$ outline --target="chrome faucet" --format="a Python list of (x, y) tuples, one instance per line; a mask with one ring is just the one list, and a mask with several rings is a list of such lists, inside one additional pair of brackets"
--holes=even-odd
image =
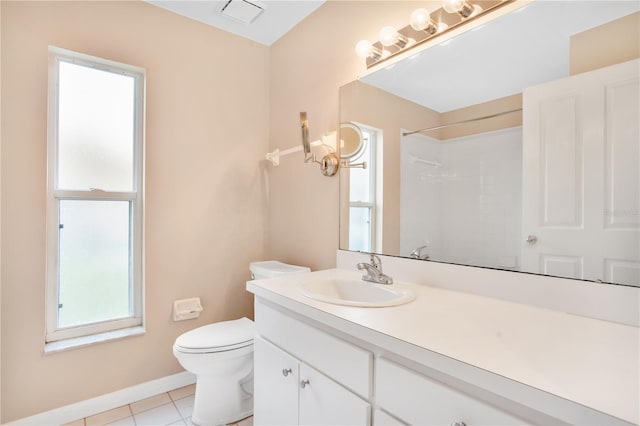
[(412, 258), (426, 260), (429, 258), (429, 255), (422, 255), (422, 250), (428, 247), (427, 246), (426, 244), (415, 249), (410, 253), (410, 257)]
[(371, 282), (379, 284), (393, 284), (393, 278), (387, 275), (382, 272), (382, 266), (380, 258), (374, 254), (370, 254), (370, 264), (364, 262), (356, 264), (359, 270), (366, 270), (366, 274), (361, 277), (365, 281)]

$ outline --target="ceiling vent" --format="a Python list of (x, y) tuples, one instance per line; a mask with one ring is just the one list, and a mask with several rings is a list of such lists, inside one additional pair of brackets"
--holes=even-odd
[(246, 24), (252, 23), (254, 20), (263, 13), (265, 8), (255, 3), (258, 3), (245, 0), (230, 0), (225, 3), (221, 10), (221, 14), (239, 22)]

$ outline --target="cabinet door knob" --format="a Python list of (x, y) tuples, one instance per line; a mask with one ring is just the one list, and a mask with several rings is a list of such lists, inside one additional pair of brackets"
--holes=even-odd
[(456, 421), (458, 422), (453, 422), (452, 421), (451, 426), (466, 426), (465, 422), (461, 421)]
[(538, 239), (536, 235), (528, 235), (525, 241), (529, 244), (531, 245), (535, 245), (537, 243)]
[(307, 378), (306, 380), (302, 380), (300, 383), (300, 387), (304, 389), (306, 386), (310, 384), (310, 382)]
[(287, 377), (291, 372), (292, 374), (292, 369), (290, 368), (286, 369), (282, 369), (282, 372), (283, 376)]

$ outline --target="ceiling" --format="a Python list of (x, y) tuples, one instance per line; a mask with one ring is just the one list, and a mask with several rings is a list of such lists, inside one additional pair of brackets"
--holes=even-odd
[[(254, 41), (269, 46), (324, 3), (324, 0), (225, 0), (221, 1), (211, 0), (145, 0), (149, 3), (167, 10)], [(260, 13), (251, 23), (242, 22), (242, 17), (251, 17), (253, 12)], [(226, 16), (229, 12), (237, 18)]]
[(420, 53), (361, 78), (367, 83), (439, 112), (444, 112), (523, 92), (523, 88), (569, 76), (569, 37), (575, 34), (637, 11), (640, 7), (640, 1), (601, 1), (536, 1), (517, 11), (505, 15), (488, 24), (460, 35), (448, 41), (424, 50)]

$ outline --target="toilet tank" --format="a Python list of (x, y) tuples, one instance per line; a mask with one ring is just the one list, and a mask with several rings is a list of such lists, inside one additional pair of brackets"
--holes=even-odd
[(307, 272), (309, 272), (311, 268), (287, 264), (277, 261), (263, 261), (259, 262), (254, 262), (250, 263), (251, 278), (256, 279), (271, 278), (283, 275)]

